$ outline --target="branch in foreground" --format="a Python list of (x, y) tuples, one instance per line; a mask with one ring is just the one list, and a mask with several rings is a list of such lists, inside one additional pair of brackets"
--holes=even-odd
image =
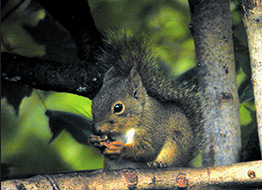
[(34, 58), (29, 58), (21, 56), (8, 53), (2, 53), (1, 63), (2, 69), (2, 78), (11, 82), (20, 82), (39, 89), (44, 90), (53, 90), (59, 92), (66, 92), (81, 95), (92, 99), (95, 95), (99, 89), (102, 83), (102, 76), (106, 70), (106, 66), (100, 65), (99, 67), (94, 63), (88, 63), (84, 61), (80, 61), (73, 64), (68, 64)]
[(257, 112), (258, 133), (259, 133), (260, 148), (261, 154), (262, 156), (262, 18), (262, 2), (257, 0), (249, 0), (251, 1), (242, 0), (242, 10), (243, 8), (242, 14), (243, 20), (246, 30), (248, 41), (249, 50), (252, 72), (252, 77), (254, 92), (255, 101)]
[(68, 188), (73, 189), (115, 189), (113, 190), (122, 189), (167, 189), (171, 188), (176, 189), (184, 188), (205, 187), (211, 186), (230, 187), (246, 186), (250, 188), (253, 187), (262, 187), (262, 161), (255, 161), (253, 162), (240, 163), (232, 165), (202, 168), (174, 168), (151, 170), (144, 170), (146, 169), (136, 170), (128, 169), (113, 171), (106, 171), (98, 170), (93, 172), (85, 171), (52, 175), (39, 175), (29, 179), (11, 180), (1, 182), (2, 190), (9, 189), (33, 189), (37, 190), (46, 189), (64, 189)]

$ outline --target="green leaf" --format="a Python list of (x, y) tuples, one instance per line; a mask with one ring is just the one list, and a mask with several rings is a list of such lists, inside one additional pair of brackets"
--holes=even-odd
[(49, 126), (53, 135), (50, 141), (51, 142), (64, 130), (65, 130), (71, 134), (74, 138), (76, 140), (80, 143), (83, 144), (88, 145), (88, 138), (91, 133), (92, 128), (91, 125), (92, 121), (88, 118), (84, 117), (80, 115), (68, 112), (60, 111), (47, 110), (45, 114), (49, 117)]
[(64, 29), (64, 27), (53, 19), (45, 10), (41, 5), (34, 1), (26, 1), (10, 0), (4, 5), (2, 12), (2, 18), (1, 35), (2, 39), (1, 47), (3, 52), (8, 52), (13, 53), (24, 56), (31, 57), (36, 57), (47, 60), (51, 60), (64, 63), (73, 63), (78, 60), (77, 53), (77, 49), (75, 44), (71, 36), (68, 31)]
[(12, 83), (2, 80), (1, 93), (2, 98), (4, 98), (5, 97), (10, 105), (12, 105), (14, 109), (16, 114), (18, 115), (19, 111), (19, 108), (22, 101), (25, 97), (30, 97), (32, 93), (33, 89), (33, 88), (27, 86), (14, 83)]
[(239, 91), (240, 103), (245, 103), (243, 102), (249, 101), (254, 99), (253, 87), (251, 83), (251, 81), (248, 77), (241, 85), (239, 88)]

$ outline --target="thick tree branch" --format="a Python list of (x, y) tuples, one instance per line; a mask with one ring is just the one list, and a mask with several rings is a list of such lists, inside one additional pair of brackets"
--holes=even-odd
[(92, 172), (88, 171), (84, 171), (51, 175), (39, 175), (28, 179), (12, 180), (1, 182), (1, 190), (10, 189), (33, 189), (37, 190), (48, 189), (72, 189), (105, 189), (109, 190), (126, 189), (169, 189), (194, 188), (215, 186), (226, 187), (262, 187), (262, 161), (256, 161), (254, 162), (239, 163), (234, 165), (202, 168), (175, 168), (147, 170), (144, 169), (138, 170), (127, 169), (114, 171), (104, 171), (100, 170)]
[(202, 93), (204, 110), (203, 114), (206, 119), (204, 124), (203, 139), (204, 137), (203, 152), (203, 165), (205, 166), (231, 164), (239, 161), (239, 153), (241, 146), (239, 107), (239, 100), (237, 92), (238, 87), (236, 79), (234, 56), (232, 34), (232, 30), (229, 4), (229, 0), (223, 0), (219, 1), (215, 0), (206, 0), (202, 1), (196, 0), (189, 0), (191, 15), (191, 30), (195, 41), (195, 45), (198, 68), (198, 73), (199, 87)]
[(243, 20), (246, 30), (248, 41), (249, 50), (252, 72), (252, 79), (254, 91), (255, 101), (257, 112), (257, 120), (259, 137), (261, 154), (262, 156), (262, 2), (259, 0), (242, 0), (242, 14)]
[(1, 63), (2, 65), (2, 78), (11, 82), (19, 82), (39, 89), (46, 90), (46, 91), (51, 90), (59, 92), (67, 92), (84, 96), (92, 99), (98, 91), (102, 81), (98, 81), (98, 78), (102, 79), (101, 73), (103, 73), (107, 70), (103, 67), (96, 67), (85, 62), (78, 62), (74, 64), (69, 64), (56, 62), (47, 60), (43, 60), (35, 58), (29, 58), (17, 55), (6, 53), (2, 53)]

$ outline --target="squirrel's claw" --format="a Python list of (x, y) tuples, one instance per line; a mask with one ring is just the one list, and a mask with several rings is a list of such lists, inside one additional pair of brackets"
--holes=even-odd
[(107, 147), (107, 144), (110, 143), (105, 141), (107, 141), (107, 137), (103, 137), (95, 135), (90, 135), (88, 141), (90, 144), (97, 148), (102, 149)]
[(168, 166), (162, 161), (154, 161), (152, 162), (148, 162), (147, 165), (149, 168), (165, 168)]

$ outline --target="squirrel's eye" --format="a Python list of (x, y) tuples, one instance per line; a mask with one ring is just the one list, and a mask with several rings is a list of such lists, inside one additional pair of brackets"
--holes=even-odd
[(123, 113), (125, 108), (123, 104), (118, 102), (118, 103), (115, 104), (113, 108), (114, 115), (115, 114), (119, 114)]

